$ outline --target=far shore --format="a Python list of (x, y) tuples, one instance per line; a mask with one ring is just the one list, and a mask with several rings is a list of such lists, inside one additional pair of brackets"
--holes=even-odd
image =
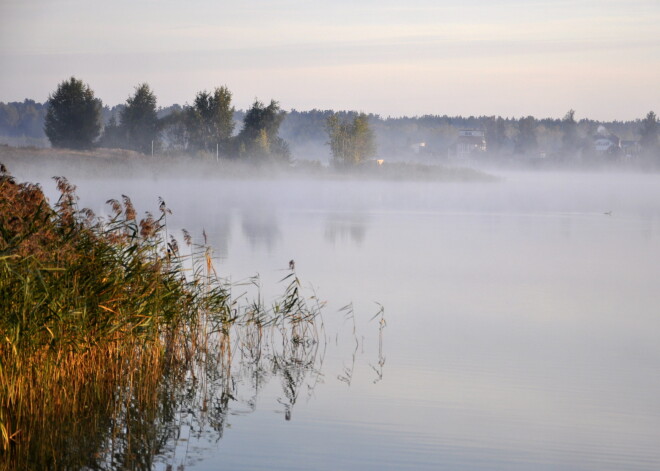
[(338, 169), (316, 160), (296, 160), (289, 164), (274, 162), (257, 163), (250, 161), (242, 162), (208, 154), (195, 156), (145, 155), (131, 150), (98, 148), (90, 150), (80, 150), (30, 147), (14, 147), (0, 144), (0, 163), (6, 165), (12, 173), (25, 175), (34, 178), (46, 178), (57, 175), (64, 175), (71, 179), (84, 178), (161, 178), (176, 177), (218, 179), (235, 178), (248, 179), (295, 178), (300, 177), (333, 180), (433, 181), (444, 182), (476, 182), (497, 181), (496, 177), (483, 171), (466, 167), (399, 162), (369, 161), (355, 167)]

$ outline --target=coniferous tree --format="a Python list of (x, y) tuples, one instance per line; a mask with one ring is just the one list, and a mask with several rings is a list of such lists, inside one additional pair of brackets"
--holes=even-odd
[(44, 131), (53, 146), (66, 148), (81, 149), (91, 148), (99, 135), (101, 128), (100, 122), (102, 101), (94, 97), (94, 93), (89, 86), (74, 77), (59, 84), (57, 90), (49, 96), (47, 103), (48, 107), (46, 115)]
[(644, 153), (648, 155), (657, 154), (660, 146), (659, 139), (660, 131), (656, 114), (651, 110), (641, 122), (641, 127), (639, 131), (640, 139), (640, 145)]
[(152, 152), (152, 145), (157, 146), (158, 142), (159, 124), (156, 107), (156, 97), (150, 88), (148, 84), (144, 83), (137, 86), (133, 95), (127, 99), (126, 105), (120, 114), (120, 128), (126, 141), (126, 147), (147, 154)]
[(515, 153), (525, 155), (530, 155), (538, 150), (538, 141), (535, 132), (537, 124), (533, 116), (528, 116), (528, 117), (520, 119), (518, 123), (518, 133), (514, 139), (515, 145)]
[(484, 124), (488, 153), (497, 154), (501, 152), (507, 143), (506, 128), (506, 123), (502, 117), (496, 117), (498, 118), (492, 117), (484, 118), (485, 123)]
[(582, 150), (582, 141), (579, 135), (578, 129), (578, 125), (575, 119), (575, 111), (571, 108), (564, 116), (561, 122), (562, 140), (561, 151), (564, 157), (574, 156)]

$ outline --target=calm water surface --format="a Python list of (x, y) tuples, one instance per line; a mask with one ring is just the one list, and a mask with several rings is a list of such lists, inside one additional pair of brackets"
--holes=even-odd
[[(622, 470), (660, 470), (660, 177), (632, 175), (507, 174), (501, 182), (462, 184), (398, 182), (266, 181), (76, 181), (83, 204), (100, 211), (106, 199), (128, 193), (139, 208), (154, 210), (161, 195), (172, 209), (171, 228), (186, 228), (199, 237), (204, 228), (218, 258), (217, 269), (235, 282), (259, 273), (266, 298), (279, 292), (291, 258), (303, 285), (329, 303), (324, 310), (327, 336), (321, 368), (300, 374), (294, 401), (289, 400), (291, 382), (274, 372), (265, 372), (257, 392), (248, 378), (238, 378), (223, 428), (191, 418), (195, 411), (179, 411), (180, 434), (156, 459), (156, 470), (183, 465), (186, 470), (247, 469)], [(386, 326), (379, 334), (377, 302), (384, 306)], [(338, 310), (352, 301), (354, 317)]]

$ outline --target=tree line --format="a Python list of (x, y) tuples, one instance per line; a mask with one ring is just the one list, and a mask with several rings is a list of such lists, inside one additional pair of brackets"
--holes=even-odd
[[(232, 103), (232, 94), (226, 86), (218, 87), (211, 92), (201, 91), (197, 93), (192, 104), (174, 109), (159, 117), (156, 96), (147, 83), (140, 84), (119, 110), (118, 118), (112, 114), (106, 125), (102, 125), (102, 102), (94, 94), (90, 87), (74, 77), (60, 83), (55, 92), (50, 95), (47, 102), (44, 131), (52, 146), (79, 149), (88, 149), (96, 145), (104, 147), (129, 149), (146, 154), (164, 150), (177, 153), (214, 154), (219, 157), (289, 162), (291, 157), (289, 145), (278, 133), (286, 114), (274, 99), (267, 105), (257, 99), (244, 114), (240, 131), (234, 136), (236, 110)], [(369, 125), (368, 116), (362, 113), (349, 120), (333, 112), (325, 121), (331, 152), (337, 165), (357, 165), (375, 154), (376, 148), (373, 134)]]
[[(617, 137), (622, 141), (634, 141), (639, 156), (646, 156), (660, 163), (660, 149), (658, 119), (652, 110), (644, 118), (631, 121), (619, 121), (603, 122), (584, 118), (578, 119), (574, 110), (570, 110), (560, 119), (526, 116), (521, 118), (494, 116), (463, 116), (429, 115), (414, 117), (386, 117), (370, 114), (368, 120), (378, 146), (378, 158), (395, 159), (421, 158), (427, 161), (441, 161), (447, 158), (462, 129), (476, 129), (484, 132), (487, 150), (481, 154), (484, 159), (495, 160), (522, 160), (543, 156), (560, 164), (569, 165), (573, 162), (586, 161), (591, 157), (603, 160), (612, 160), (622, 157), (622, 149), (614, 148), (605, 155), (594, 156), (594, 139), (600, 135)], [(281, 129), (281, 135), (289, 141), (295, 154), (311, 154), (323, 152), (325, 146), (325, 121), (336, 112), (325, 110), (295, 111), (291, 109)], [(356, 117), (358, 113), (340, 112), (346, 119)]]
[(139, 84), (120, 109), (118, 119), (113, 114), (104, 127), (102, 121), (102, 103), (87, 84), (73, 77), (58, 84), (57, 90), (48, 97), (44, 131), (52, 146), (79, 149), (87, 149), (97, 146), (128, 149), (146, 154), (164, 151), (195, 154), (206, 153), (227, 158), (243, 157), (252, 159), (286, 161), (290, 160), (290, 153), (287, 143), (277, 135), (285, 113), (274, 99), (267, 106), (257, 99), (245, 114), (242, 129), (234, 136), (234, 109), (231, 92), (224, 86), (215, 88), (212, 92), (201, 91), (196, 94), (192, 104), (172, 110), (169, 114), (159, 117), (156, 96), (147, 83)]
[(39, 138), (44, 136), (43, 128), (46, 111), (46, 105), (26, 98), (23, 102), (12, 102), (6, 103), (0, 102), (0, 135), (10, 137), (24, 137)]
[[(230, 158), (289, 161), (293, 154), (307, 159), (331, 154), (335, 163), (356, 164), (372, 157), (406, 159), (418, 153), (423, 142), (423, 157), (428, 160), (445, 158), (460, 129), (468, 128), (484, 130), (487, 146), (486, 157), (525, 158), (543, 154), (558, 161), (570, 162), (592, 154), (594, 137), (601, 133), (636, 141), (641, 154), (649, 155), (660, 162), (660, 147), (657, 115), (650, 111), (644, 118), (633, 121), (600, 122), (586, 119), (577, 120), (575, 111), (569, 110), (562, 119), (538, 119), (532, 116), (509, 118), (490, 116), (471, 117), (430, 115), (418, 117), (383, 117), (372, 114), (329, 110), (291, 111), (285, 113), (274, 99), (268, 105), (257, 99), (247, 111), (235, 110), (230, 91), (225, 86), (197, 93), (190, 105), (174, 105), (164, 108), (157, 107), (156, 96), (147, 83), (138, 85), (125, 103), (112, 108), (104, 107), (88, 85), (73, 77), (59, 84), (44, 105), (28, 100), (22, 103), (0, 103), (0, 136), (44, 136), (44, 129), (53, 146), (84, 148), (95, 146), (131, 149), (147, 154), (152, 152), (197, 155), (210, 154)], [(78, 131), (67, 136), (67, 123)], [(617, 157), (617, 148), (613, 148), (612, 157)]]

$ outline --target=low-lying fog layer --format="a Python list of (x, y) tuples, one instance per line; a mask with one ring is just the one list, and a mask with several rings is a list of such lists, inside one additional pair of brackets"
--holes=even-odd
[[(214, 469), (215, 463), (246, 469), (485, 469), (648, 470), (660, 468), (660, 375), (660, 329), (658, 280), (660, 276), (660, 175), (617, 174), (511, 173), (494, 183), (461, 183), (345, 181), (292, 179), (256, 180), (117, 179), (75, 181), (83, 205), (103, 214), (105, 200), (129, 194), (139, 211), (157, 212), (157, 196), (161, 196), (173, 212), (168, 221), (172, 232), (186, 227), (199, 241), (204, 228), (218, 256), (218, 271), (237, 280), (260, 273), (266, 294), (279, 291), (278, 283), (292, 258), (304, 285), (312, 284), (321, 298), (329, 301), (325, 322), (344, 329), (347, 321), (338, 308), (353, 301), (360, 345), (350, 385), (342, 379), (348, 360), (340, 356), (326, 358), (323, 384), (295, 405), (291, 421), (284, 420), (281, 386), (274, 381), (260, 389), (257, 409), (248, 415), (238, 397), (230, 426), (217, 444), (211, 426), (188, 436), (158, 466), (185, 464), (187, 469)], [(378, 376), (378, 329), (369, 320), (378, 310), (375, 301), (385, 306), (382, 380)], [(52, 201), (56, 197), (53, 182), (42, 182)], [(12, 171), (22, 181), (31, 177), (16, 167)]]

